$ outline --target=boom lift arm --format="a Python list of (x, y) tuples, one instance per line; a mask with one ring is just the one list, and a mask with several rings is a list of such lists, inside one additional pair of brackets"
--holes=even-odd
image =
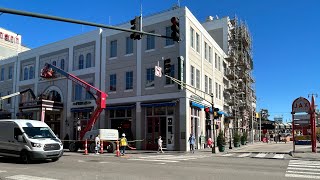
[(80, 131), (80, 139), (82, 140), (86, 132), (92, 129), (102, 110), (106, 108), (106, 102), (107, 94), (74, 75), (71, 74), (51, 64), (46, 63), (44, 68), (41, 70), (41, 74), (40, 76), (47, 79), (54, 78), (55, 78), (55, 72), (59, 73), (75, 83), (85, 88), (87, 92), (88, 92), (93, 95), (94, 95), (97, 106), (97, 107), (90, 118), (90, 119), (85, 129)]
[(2, 110), (2, 104), (3, 100), (19, 95), (27, 92), (30, 92), (31, 95), (34, 100), (36, 99), (36, 98), (33, 91), (31, 90), (33, 89), (28, 88), (28, 89), (18, 92), (14, 93), (4, 96), (0, 97), (0, 110)]

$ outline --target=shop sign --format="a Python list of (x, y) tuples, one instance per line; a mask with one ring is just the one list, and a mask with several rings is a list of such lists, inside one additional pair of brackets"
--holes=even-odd
[(191, 95), (190, 98), (191, 99), (195, 101), (202, 102), (204, 99), (203, 98), (196, 95)]
[(73, 105), (86, 105), (91, 104), (91, 101), (81, 101), (77, 102), (74, 102)]
[(292, 111), (293, 115), (294, 113), (303, 112), (307, 112), (307, 114), (310, 110), (310, 103), (306, 98), (300, 97), (296, 99), (295, 99), (292, 105)]

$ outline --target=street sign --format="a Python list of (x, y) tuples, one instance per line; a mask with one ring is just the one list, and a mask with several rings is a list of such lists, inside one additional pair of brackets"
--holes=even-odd
[(310, 122), (310, 114), (294, 114), (294, 120), (309, 120)]
[(295, 125), (309, 125), (310, 124), (310, 120), (294, 120)]
[(307, 112), (307, 114), (310, 110), (310, 103), (306, 98), (300, 97), (296, 99), (295, 99), (292, 105), (292, 111), (294, 115), (294, 113), (303, 112)]
[(161, 73), (162, 69), (160, 66), (155, 66), (155, 76), (162, 77), (162, 71)]

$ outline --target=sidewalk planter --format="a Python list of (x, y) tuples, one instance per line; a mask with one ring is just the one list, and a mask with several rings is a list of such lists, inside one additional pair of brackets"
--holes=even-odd
[(241, 135), (241, 143), (242, 145), (246, 145), (247, 139), (247, 135), (245, 133), (242, 137)]
[(222, 131), (221, 130), (217, 138), (217, 145), (219, 149), (220, 152), (224, 152), (226, 143), (225, 140), (225, 139), (224, 135)]
[(240, 135), (237, 133), (235, 133), (233, 139), (234, 137), (234, 147), (240, 147)]

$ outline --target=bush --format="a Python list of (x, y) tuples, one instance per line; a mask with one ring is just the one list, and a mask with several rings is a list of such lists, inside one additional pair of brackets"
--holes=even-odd
[(244, 145), (246, 144), (247, 140), (247, 135), (245, 132), (241, 137), (241, 144)]
[(234, 139), (234, 143), (236, 143), (240, 142), (240, 136), (237, 132), (234, 134), (233, 141)]
[(226, 144), (224, 135), (222, 131), (221, 130), (217, 138), (217, 146), (219, 147), (227, 145)]

